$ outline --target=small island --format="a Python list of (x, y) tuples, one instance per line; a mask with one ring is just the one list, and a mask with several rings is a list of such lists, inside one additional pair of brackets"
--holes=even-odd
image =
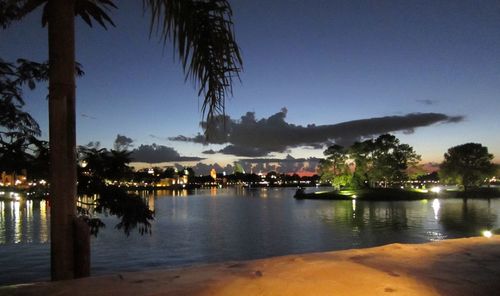
[(351, 146), (346, 148), (339, 145), (332, 145), (324, 151), (325, 158), (320, 163), (321, 182), (332, 185), (333, 190), (310, 192), (301, 187), (296, 191), (295, 198), (300, 199), (347, 200), (353, 199), (366, 200), (416, 200), (440, 198), (485, 198), (500, 197), (500, 191), (496, 184), (496, 179), (491, 177), (498, 169), (496, 165), (492, 163), (493, 155), (488, 153), (488, 149), (480, 144), (474, 143), (468, 143), (450, 148), (444, 155), (444, 160), (440, 166), (440, 171), (424, 174), (418, 164), (421, 158), (410, 145), (401, 143), (394, 135), (386, 134), (377, 138), (355, 143)]
[(413, 190), (397, 188), (375, 188), (356, 190), (338, 190), (307, 192), (303, 189), (298, 189), (294, 197), (295, 199), (329, 200), (355, 200), (376, 201), (419, 200), (441, 198), (491, 198), (500, 197), (500, 192), (499, 188), (477, 188), (469, 191), (451, 190), (444, 190), (437, 186), (429, 190)]

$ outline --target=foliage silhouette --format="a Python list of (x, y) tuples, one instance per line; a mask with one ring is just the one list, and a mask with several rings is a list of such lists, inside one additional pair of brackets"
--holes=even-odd
[(352, 175), (351, 171), (349, 166), (348, 159), (347, 149), (341, 146), (334, 144), (326, 149), (323, 153), (326, 158), (321, 160), (319, 164), (319, 172), (321, 175), (321, 179), (323, 182), (327, 181), (331, 182), (334, 187), (341, 190), (341, 187), (351, 187)]
[[(329, 180), (337, 187), (345, 186), (355, 188), (372, 187), (382, 184), (386, 188), (388, 183), (395, 183), (405, 181), (408, 177), (407, 172), (408, 168), (413, 167), (419, 162), (420, 156), (416, 154), (412, 147), (406, 144), (401, 144), (395, 136), (388, 134), (384, 134), (375, 139), (371, 139), (360, 142), (355, 142), (352, 146), (347, 149), (338, 145), (334, 145), (328, 148), (323, 153), (327, 157), (320, 162), (320, 170), (323, 180)], [(354, 166), (354, 171), (351, 167), (352, 163)]]
[(439, 174), (442, 180), (459, 184), (463, 186), (465, 191), (467, 191), (471, 188), (480, 186), (487, 177), (492, 177), (496, 169), (495, 165), (492, 163), (493, 155), (488, 153), (488, 148), (476, 143), (468, 143), (452, 147), (444, 154), (444, 160), (441, 164)]
[[(81, 202), (82, 206), (79, 207), (78, 210), (90, 227), (91, 234), (97, 236), (99, 229), (106, 226), (99, 218), (94, 218), (94, 213), (114, 215), (120, 219), (119, 223), (115, 225), (115, 229), (122, 230), (128, 237), (133, 229), (137, 229), (141, 235), (147, 233), (151, 234), (151, 225), (150, 221), (154, 219), (154, 212), (150, 210), (145, 202), (136, 194), (132, 194), (127, 192), (121, 188), (112, 186), (107, 186), (102, 183), (94, 184), (91, 188), (99, 193), (99, 197), (94, 200), (90, 203), (86, 202)], [(89, 205), (93, 210), (88, 209)], [(86, 192), (89, 193), (89, 187)]]
[[(51, 237), (56, 239), (51, 240), (51, 265), (52, 279), (57, 280), (74, 278), (75, 273), (75, 253), (73, 248), (75, 236), (73, 225), (76, 213), (76, 172), (75, 81), (73, 71), (75, 64), (75, 32), (74, 15), (80, 16), (90, 26), (93, 20), (106, 28), (107, 24), (114, 25), (107, 12), (116, 7), (113, 0), (28, 0), (14, 1), (2, 0), (0, 4), (0, 13), (4, 13), (1, 25), (5, 28), (11, 21), (20, 19), (37, 8), (43, 6), (42, 25), (48, 24), (50, 77), (49, 82), (49, 124), (51, 163)], [(151, 34), (155, 31), (164, 41), (173, 40), (186, 74), (199, 84), (199, 95), (204, 94), (204, 101), (202, 107), (203, 114), (210, 118), (218, 112), (224, 112), (225, 95), (231, 91), (232, 77), (237, 77), (241, 67), (241, 58), (232, 30), (231, 10), (227, 0), (143, 0), (144, 10), (150, 9), (151, 23)]]

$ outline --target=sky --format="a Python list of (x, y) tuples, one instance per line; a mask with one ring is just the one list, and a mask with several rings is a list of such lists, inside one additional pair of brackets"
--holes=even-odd
[[(234, 28), (243, 59), (241, 82), (235, 81), (233, 95), (226, 103), (229, 130), (218, 130), (219, 136), (209, 144), (200, 141), (202, 115), (200, 111), (201, 101), (193, 84), (186, 80), (171, 46), (165, 46), (154, 36), (150, 37), (148, 15), (142, 12), (142, 1), (116, 1), (119, 9), (109, 12), (116, 25), (105, 30), (95, 25), (90, 29), (81, 19), (76, 20), (77, 61), (81, 63), (86, 74), (77, 80), (77, 143), (83, 145), (91, 141), (99, 141), (102, 146), (110, 148), (118, 134), (131, 138), (135, 148), (156, 143), (165, 156), (162, 160), (216, 163), (224, 166), (238, 159), (253, 160), (261, 163), (267, 160), (320, 158), (326, 145), (333, 143), (345, 145), (389, 132), (395, 134), (401, 142), (412, 145), (424, 162), (441, 162), (448, 148), (469, 142), (482, 143), (500, 163), (500, 119), (500, 1), (369, 1), (229, 0), (233, 10)], [(21, 57), (39, 61), (47, 60), (47, 30), (41, 27), (41, 12), (38, 11), (0, 32), (0, 58), (11, 61)], [(26, 109), (41, 125), (44, 139), (48, 137), (47, 86), (41, 85), (34, 91), (25, 91)]]

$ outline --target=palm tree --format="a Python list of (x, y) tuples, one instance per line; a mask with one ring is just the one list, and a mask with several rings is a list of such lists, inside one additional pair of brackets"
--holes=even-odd
[(105, 177), (111, 179), (111, 180), (122, 181), (128, 176), (130, 176), (131, 168), (128, 166), (131, 161), (131, 151), (123, 150), (114, 150), (112, 148), (106, 156), (106, 163), (107, 169), (106, 167)]
[[(104, 27), (108, 24), (114, 25), (107, 13), (108, 9), (116, 7), (112, 0), (5, 0), (0, 3), (1, 12), (9, 17), (2, 20), (0, 24), (5, 27), (11, 19), (19, 19), (40, 6), (44, 6), (42, 22), (48, 25), (49, 53), (49, 120), (51, 175), (51, 273), (53, 281), (74, 278), (76, 258), (75, 254), (76, 184), (76, 143), (75, 120), (75, 55), (74, 18), (76, 14), (91, 26), (92, 19)], [(238, 76), (242, 63), (241, 57), (232, 30), (231, 9), (227, 0), (143, 0), (144, 7), (151, 15), (150, 32), (157, 32), (164, 42), (172, 39), (179, 55), (187, 79), (191, 78), (199, 87), (198, 95), (204, 95), (202, 110), (209, 123), (217, 114), (224, 113), (225, 96), (232, 91), (232, 79)]]
[(85, 169), (95, 176), (100, 179), (104, 178), (105, 171), (107, 167), (106, 163), (108, 151), (106, 148), (100, 148), (100, 142), (92, 142), (85, 146), (81, 146), (78, 148), (79, 162), (85, 162)]

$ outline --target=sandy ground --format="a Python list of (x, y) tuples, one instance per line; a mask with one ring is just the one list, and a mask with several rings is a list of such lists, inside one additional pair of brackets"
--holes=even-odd
[(0, 295), (157, 295), (500, 295), (500, 235), (488, 239), (483, 237), (448, 240), (424, 244), (394, 244), (373, 248), (286, 256), (252, 261), (222, 263), (192, 268), (126, 273), (67, 281), (38, 283), (0, 287)]

